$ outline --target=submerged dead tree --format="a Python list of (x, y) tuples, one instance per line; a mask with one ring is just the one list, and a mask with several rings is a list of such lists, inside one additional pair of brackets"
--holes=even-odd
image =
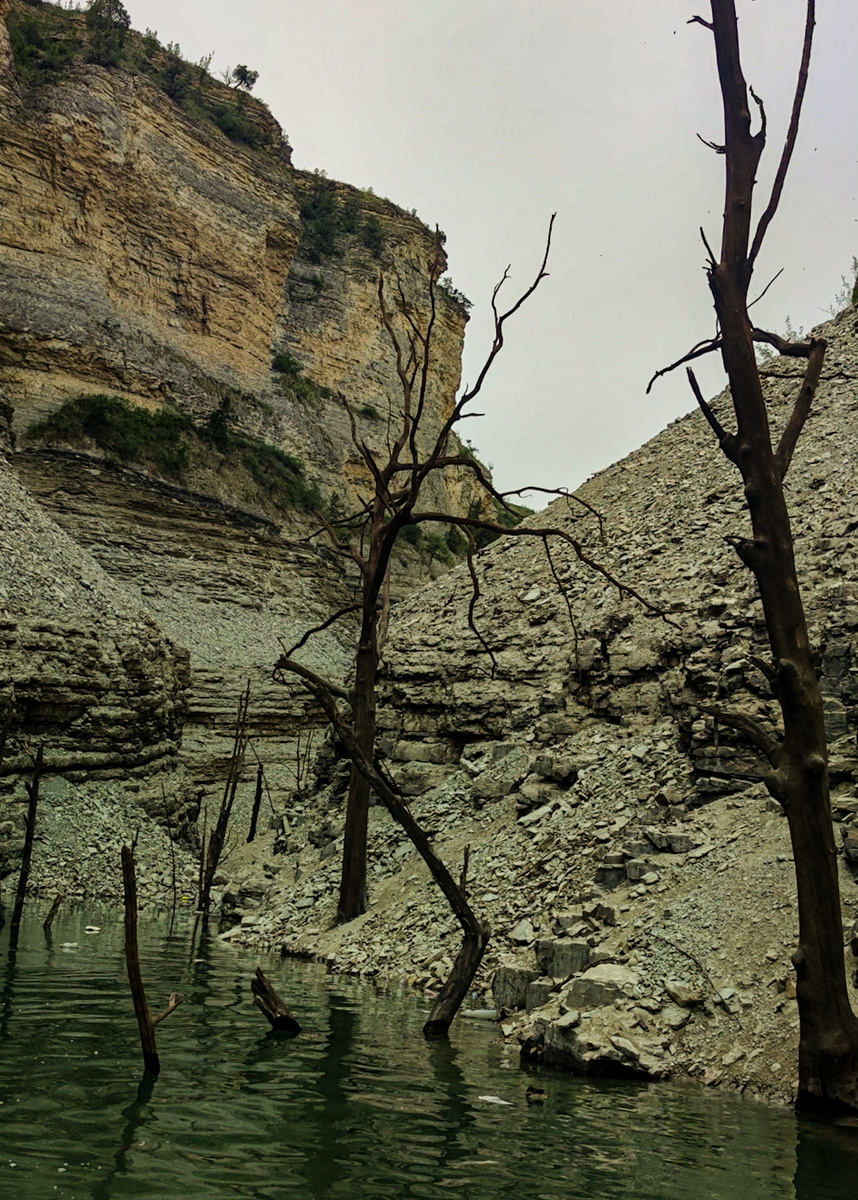
[(26, 822), (25, 840), (15, 902), (10, 925), (11, 938), (17, 938), (22, 916), (29, 876), (34, 840), (36, 818), (44, 757), (43, 746), (40, 746), (36, 755), (32, 780), (24, 784), (29, 800)]
[(200, 866), (200, 894), (198, 907), (207, 918), (211, 901), (211, 891), (227, 840), (229, 824), (250, 738), (248, 719), (250, 696), (250, 682), (239, 700), (232, 751), (217, 820), (206, 842), (204, 827)]
[(259, 967), (257, 967), (254, 978), (250, 981), (254, 1002), (268, 1021), (274, 1031), (296, 1037), (301, 1031), (301, 1026), (288, 1006)]
[[(749, 714), (710, 707), (703, 709), (753, 743), (769, 763), (765, 786), (783, 807), (788, 820), (795, 862), (799, 916), (798, 948), (793, 956), (800, 1023), (798, 1108), (828, 1113), (858, 1109), (858, 1021), (851, 1009), (847, 990), (836, 850), (830, 809), (828, 758), (821, 691), (811, 648), (794, 556), (794, 543), (784, 484), (820, 378), (826, 347), (824, 339), (792, 342), (754, 326), (748, 314), (749, 285), (764, 238), (778, 207), (795, 143), (807, 81), (815, 17), (814, 0), (807, 3), (803, 50), (790, 121), (770, 197), (752, 232), (752, 202), (759, 161), (766, 143), (767, 119), (763, 101), (747, 84), (741, 67), (735, 0), (711, 0), (711, 21), (695, 15), (690, 23), (702, 24), (713, 35), (724, 115), (724, 144), (714, 147), (725, 159), (726, 192), (719, 258), (708, 246), (707, 276), (717, 318), (717, 333), (667, 370), (712, 351), (719, 351), (729, 379), (736, 430), (725, 430), (702, 396), (693, 372), (688, 368), (689, 383), (726, 459), (741, 473), (752, 527), (751, 538), (728, 538), (741, 561), (756, 577), (772, 658), (753, 660), (768, 680), (782, 713), (783, 733), (774, 737)], [(782, 354), (808, 360), (805, 372), (783, 431), (773, 439), (754, 348), (754, 341), (772, 345)], [(751, 107), (752, 100), (757, 113), (756, 130)]]
[(155, 1036), (155, 1027), (164, 1019), (171, 1014), (183, 999), (175, 992), (170, 995), (166, 1009), (154, 1017), (147, 1004), (140, 965), (137, 931), (137, 918), (138, 910), (134, 846), (122, 846), (121, 857), (124, 891), (125, 923), (125, 950), (127, 971), (140, 1037), (145, 1071), (155, 1078), (159, 1075), (160, 1065)]
[(444, 863), (435, 852), (429, 839), (409, 810), (401, 794), (392, 782), (364, 752), (349, 722), (344, 718), (328, 684), (306, 668), (296, 665), (295, 670), (328, 716), (335, 734), (342, 742), (353, 764), (409, 838), (422, 858), (462, 927), (463, 941), (449, 977), (438, 994), (423, 1031), (426, 1038), (445, 1036), (478, 970), (490, 937), (490, 925), (476, 916), (468, 901), (466, 887), (467, 859), (460, 881), (456, 881)]

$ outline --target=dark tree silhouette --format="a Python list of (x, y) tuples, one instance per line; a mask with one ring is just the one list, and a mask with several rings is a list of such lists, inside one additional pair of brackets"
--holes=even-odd
[[(697, 15), (691, 20), (713, 34), (725, 122), (724, 145), (713, 147), (725, 158), (726, 188), (720, 255), (717, 260), (701, 231), (708, 254), (707, 275), (717, 318), (717, 336), (699, 344), (669, 369), (714, 350), (719, 350), (729, 379), (736, 431), (725, 430), (702, 396), (691, 368), (689, 382), (724, 455), (741, 472), (752, 528), (752, 538), (730, 540), (743, 564), (754, 573), (763, 607), (772, 659), (755, 661), (768, 680), (781, 710), (784, 731), (776, 738), (746, 713), (704, 708), (756, 746), (770, 763), (765, 782), (770, 794), (782, 804), (789, 824), (795, 862), (799, 915), (799, 942), (793, 958), (800, 1023), (798, 1107), (823, 1112), (858, 1110), (858, 1021), (851, 1009), (846, 984), (837, 861), (830, 806), (827, 749), (821, 695), (801, 597), (784, 482), (819, 381), (827, 344), (821, 338), (796, 343), (754, 327), (748, 315), (748, 291), (759, 251), (779, 203), (795, 143), (808, 74), (815, 15), (814, 0), (808, 0), (803, 51), (790, 121), (770, 197), (752, 233), (752, 201), (759, 161), (767, 140), (764, 102), (747, 85), (741, 67), (735, 0), (711, 0), (711, 22)], [(772, 344), (779, 353), (807, 359), (806, 371), (788, 419), (776, 443), (772, 437), (753, 342)], [(749, 97), (757, 110), (756, 133)]]

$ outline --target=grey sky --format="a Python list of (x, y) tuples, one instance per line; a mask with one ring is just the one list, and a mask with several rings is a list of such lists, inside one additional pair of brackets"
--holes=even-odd
[[(529, 483), (572, 486), (634, 448), (692, 405), (683, 371), (658, 383), (649, 398), (643, 394), (649, 375), (711, 332), (713, 320), (698, 229), (702, 223), (716, 247), (723, 189), (723, 160), (698, 142), (696, 133), (718, 142), (722, 128), (711, 34), (686, 20), (695, 12), (707, 15), (706, 0), (401, 0), (294, 0), (288, 5), (268, 0), (126, 0), (135, 28), (152, 28), (194, 60), (214, 49), (213, 71), (242, 62), (261, 73), (255, 92), (267, 101), (293, 143), (295, 163), (383, 194), (445, 230), (453, 282), (474, 301), (465, 358), (465, 378), (472, 378), (488, 344), (488, 296), (507, 263), (512, 263), (511, 291), (526, 284), (537, 268), (550, 212), (558, 213), (550, 277), (517, 319), (478, 408), (487, 416), (464, 426), (504, 489)], [(785, 316), (808, 328), (821, 320), (858, 248), (858, 106), (855, 87), (858, 8), (854, 0), (821, 0), (803, 123), (784, 199), (757, 266), (758, 291), (781, 266), (785, 272), (755, 311), (760, 324), (783, 328)], [(762, 207), (780, 153), (801, 47), (805, 0), (739, 0), (745, 74), (768, 108), (769, 140), (757, 192)], [(714, 360), (697, 372), (707, 394), (722, 386)]]

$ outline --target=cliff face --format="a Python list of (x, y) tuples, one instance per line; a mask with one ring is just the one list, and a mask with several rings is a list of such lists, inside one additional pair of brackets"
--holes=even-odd
[(185, 831), (196, 813), (182, 795), (182, 781), (176, 779), (188, 680), (188, 654), (168, 640), (132, 594), (114, 582), (52, 522), (20, 485), (5, 459), (0, 455), (0, 642), (3, 657), (2, 714), (12, 707), (12, 724), (2, 763), (3, 791), (15, 787), (19, 807), (6, 808), (0, 828), (0, 870), (19, 849), (25, 797), (17, 777), (31, 769), (31, 757), (42, 744), (47, 775), (62, 773), (72, 780), (121, 778), (129, 788), (142, 793), (143, 805), (163, 812), (162, 784), (166, 783), (173, 823)]
[[(202, 784), (214, 787), (227, 755), (237, 696), (252, 682), (251, 726), (256, 737), (269, 739), (262, 756), (291, 780), (295, 758), (293, 735), (307, 722), (306, 703), (270, 681), (281, 638), (290, 644), (347, 600), (342, 570), (318, 543), (298, 544), (308, 530), (306, 512), (274, 503), (263, 470), (255, 475), (200, 440), (180, 475), (132, 464), (79, 434), (29, 435), (30, 427), (83, 394), (110, 394), (154, 415), (174, 411), (203, 431), (220, 414), (232, 433), (292, 456), (323, 501), (349, 511), (364, 479), (341, 398), (351, 399), (367, 444), (384, 444), (388, 416), (402, 407), (393, 355), (379, 318), (378, 276), (398, 281), (414, 312), (426, 319), (426, 271), (435, 251), (434, 237), (420, 221), (377, 196), (294, 170), (280, 128), (265, 107), (134, 34), (122, 68), (89, 63), (83, 13), (0, 0), (0, 416), (18, 441), (12, 461), (19, 478), (68, 535), (144, 607), (177, 644), (190, 650), (184, 762)], [(458, 385), (466, 309), (441, 289), (425, 428), (436, 430), (450, 412)], [(462, 512), (473, 502), (470, 473), (451, 473), (426, 496), (430, 506)], [(317, 665), (338, 674), (347, 669), (350, 632), (345, 624), (316, 639)], [(429, 574), (426, 560), (405, 546), (395, 565), (400, 583), (412, 585)], [(190, 73), (194, 104), (170, 98), (163, 81), (170, 65)], [(41, 74), (26, 64), (30, 46), (43, 58), (79, 42), (84, 49)], [(242, 137), (235, 141), (209, 117), (225, 112)], [(47, 601), (36, 589), (32, 618), (48, 620)], [(65, 658), (51, 668), (59, 681), (72, 666)], [(25, 721), (19, 733), (32, 737), (37, 727)]]
[[(229, 139), (218, 127), (173, 101), (149, 75), (76, 61), (50, 82), (34, 87), (20, 85), (5, 24), (0, 23), (0, 110), (3, 126), (0, 183), (5, 202), (0, 213), (0, 360), (19, 435), (69, 397), (88, 392), (110, 392), (153, 410), (168, 400), (199, 419), (207, 417), (228, 397), (234, 424), (299, 457), (327, 494), (340, 493), (348, 501), (357, 461), (338, 394), (376, 416), (361, 417), (368, 437), (381, 439), (388, 408), (401, 404), (391, 351), (379, 320), (378, 271), (400, 278), (408, 300), (425, 313), (425, 272), (433, 252), (433, 237), (418, 219), (367, 193), (294, 171), (274, 134), (260, 150)], [(458, 384), (465, 311), (442, 291), (433, 355), (438, 366), (430, 391), (427, 426), (435, 428), (450, 409)], [(244, 113), (278, 127), (263, 106), (206, 76), (205, 95), (223, 94)], [(272, 370), (272, 357), (285, 349), (311, 386), (294, 389), (294, 378)]]

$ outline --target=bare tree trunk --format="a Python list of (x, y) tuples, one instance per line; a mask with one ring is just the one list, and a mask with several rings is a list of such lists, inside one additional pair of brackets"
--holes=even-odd
[(238, 785), (243, 767), (249, 738), (248, 729), (248, 715), (250, 695), (250, 685), (249, 680), (245, 692), (240, 699), (236, 721), (233, 749), (217, 821), (211, 832), (205, 852), (205, 864), (201, 874), (202, 885), (199, 906), (207, 918), (210, 907), (211, 891), (227, 838), (230, 819)]
[(29, 798), (24, 847), (16, 897), (10, 928), (11, 936), (16, 937), (21, 921), (29, 875), (34, 838), (35, 825), (41, 776), (43, 769), (43, 748), (41, 745), (37, 751), (32, 782), (25, 785)]
[(800, 1025), (798, 1105), (805, 1109), (858, 1108), (858, 1021), (851, 1009), (847, 990), (837, 860), (830, 808), (827, 747), (822, 697), (812, 655), (795, 563), (793, 539), (780, 468), (772, 449), (768, 420), (743, 297), (737, 297), (734, 283), (720, 264), (712, 273), (712, 288), (724, 340), (723, 356), (730, 380), (738, 427), (736, 449), (752, 523), (753, 541), (739, 544), (736, 551), (758, 580), (774, 667), (772, 686), (783, 716), (784, 736), (775, 770), (766, 781), (771, 794), (782, 803), (789, 825), (795, 863), (799, 914), (799, 943), (794, 958)]
[[(354, 919), (366, 911), (368, 902), (367, 881), (367, 852), (368, 816), (372, 789), (369, 782), (353, 763), (350, 778), (346, 814), (341, 880), (337, 919), (340, 924)], [(372, 614), (365, 621), (357, 658), (352, 712), (354, 734), (362, 754), (371, 762), (373, 758), (376, 732), (376, 684), (378, 661), (375, 620)]]
[(173, 834), (172, 823), (170, 819), (165, 789), (162, 783), (161, 789), (162, 793), (162, 799), (170, 846), (171, 866), (172, 916), (174, 916), (178, 903), (177, 872), (175, 843)]
[(455, 961), (451, 975), (439, 994), (423, 1030), (426, 1038), (445, 1035), (478, 970), (490, 936), (490, 925), (478, 918), (469, 905), (465, 890), (467, 869), (463, 869), (461, 886), (453, 877), (444, 863), (435, 853), (428, 838), (396, 790), (363, 751), (354, 730), (341, 714), (326, 683), (306, 668), (293, 664), (290, 669), (299, 675), (324, 709), (336, 734), (344, 744), (353, 764), (407, 835), (423, 859), (463, 929), (463, 945)]
[(137, 898), (136, 875), (133, 850), (130, 846), (123, 846), (121, 852), (124, 892), (125, 920), (125, 950), (127, 971), (140, 1037), (145, 1070), (157, 1079), (160, 1071), (160, 1063), (156, 1043), (154, 1022), (146, 1000), (140, 965), (137, 932)]
[(44, 933), (50, 933), (51, 928), (57, 913), (61, 905), (65, 898), (65, 893), (58, 893), (53, 902), (50, 910), (43, 924)]
[(249, 844), (255, 840), (260, 809), (263, 792), (263, 766), (260, 761), (257, 768), (257, 774), (256, 787), (251, 815), (251, 819), (247, 842)]
[(157, 1078), (160, 1071), (160, 1065), (155, 1036), (155, 1027), (177, 1007), (181, 1000), (176, 993), (171, 993), (166, 1010), (157, 1017), (153, 1017), (146, 1000), (140, 965), (137, 932), (137, 917), (138, 911), (136, 877), (133, 847), (123, 845), (121, 853), (124, 893), (125, 921), (125, 945), (126, 963), (133, 1003), (139, 1031), (145, 1071)]
[[(708, 277), (720, 331), (703, 351), (698, 346), (681, 362), (719, 348), (729, 379), (736, 422), (736, 434), (727, 433), (702, 398), (691, 370), (688, 378), (725, 455), (741, 472), (753, 530), (753, 539), (730, 539), (743, 563), (754, 573), (762, 602), (773, 661), (763, 666), (781, 710), (785, 736), (780, 744), (745, 714), (711, 712), (746, 735), (768, 758), (772, 768), (765, 781), (770, 793), (783, 805), (789, 825), (795, 862), (799, 912), (799, 942), (794, 957), (800, 1025), (798, 1107), (824, 1112), (858, 1109), (858, 1020), (852, 1012), (847, 992), (836, 852), (830, 810), (827, 749), (821, 693), (812, 654), (794, 559), (794, 544), (783, 484), (816, 390), (826, 347), (822, 340), (796, 345), (752, 327), (748, 314), (748, 291), (758, 251), (778, 205), (795, 142), (806, 83), (815, 17), (814, 0), (808, 0), (804, 44), (790, 123), (770, 198), (751, 238), (752, 200), (758, 165), (766, 140), (766, 115), (762, 100), (750, 91), (760, 115), (760, 128), (753, 134), (748, 91), (740, 60), (735, 0), (711, 0), (712, 22), (692, 18), (713, 33), (724, 113), (725, 141), (726, 187), (720, 261), (709, 251)], [(753, 345), (755, 338), (808, 361), (804, 381), (775, 449)]]

